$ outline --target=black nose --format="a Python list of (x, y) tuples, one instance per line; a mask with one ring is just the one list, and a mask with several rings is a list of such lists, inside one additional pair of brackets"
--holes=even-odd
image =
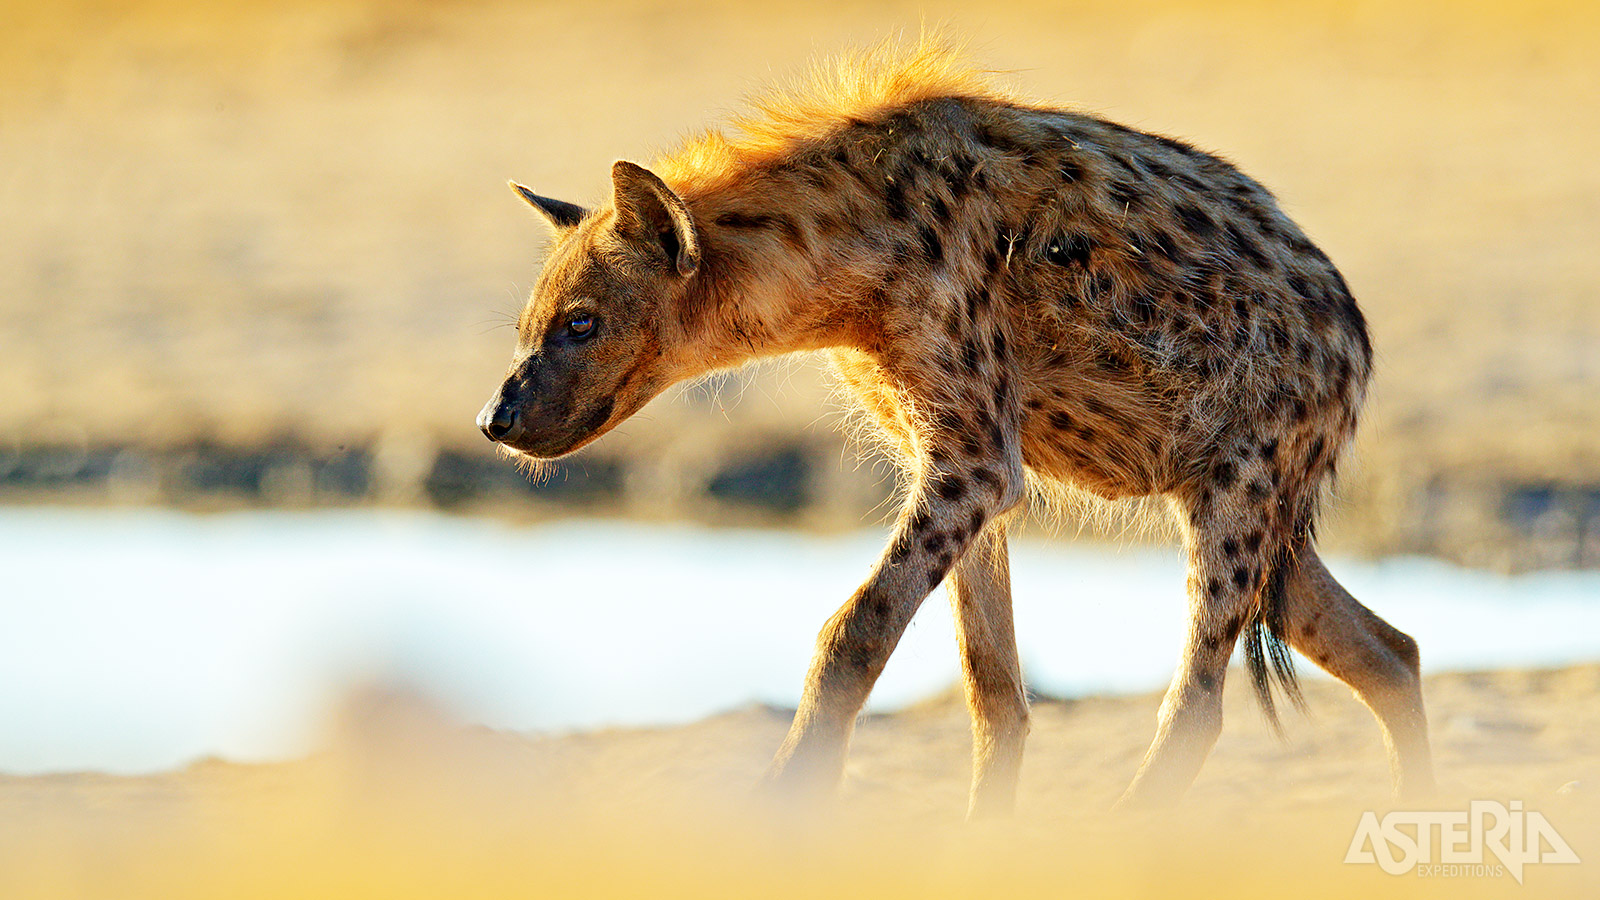
[(506, 403), (493, 403), (481, 410), (477, 423), (484, 434), (492, 441), (499, 442), (506, 438), (516, 427), (518, 416), (515, 408)]

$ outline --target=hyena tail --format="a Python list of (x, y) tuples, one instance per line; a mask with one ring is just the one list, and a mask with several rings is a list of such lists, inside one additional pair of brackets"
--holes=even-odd
[(1311, 543), (1315, 525), (1315, 509), (1309, 506), (1301, 506), (1294, 519), (1295, 523), (1287, 540), (1280, 541), (1266, 560), (1262, 585), (1254, 608), (1244, 630), (1244, 655), (1247, 670), (1264, 715), (1275, 732), (1282, 736), (1282, 728), (1275, 704), (1275, 692), (1279, 692), (1303, 713), (1306, 707), (1295, 669), (1291, 649), (1287, 642), (1287, 626), (1288, 582), (1301, 553)]

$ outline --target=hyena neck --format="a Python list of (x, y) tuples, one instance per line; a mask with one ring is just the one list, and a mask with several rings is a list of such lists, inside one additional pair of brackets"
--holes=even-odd
[(863, 275), (879, 268), (865, 249), (846, 235), (819, 236), (797, 197), (794, 204), (779, 203), (771, 196), (757, 198), (728, 189), (689, 200), (702, 235), (706, 260), (686, 296), (680, 319), (684, 341), (705, 371), (739, 365), (745, 361), (797, 352), (850, 346), (865, 347), (873, 342), (860, 311)]

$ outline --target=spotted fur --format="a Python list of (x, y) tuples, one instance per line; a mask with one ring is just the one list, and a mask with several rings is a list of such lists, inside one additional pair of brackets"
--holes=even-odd
[[(1297, 700), (1287, 643), (1346, 678), (1379, 715), (1407, 783), (1430, 781), (1414, 650), (1327, 578), (1311, 549), (1318, 499), (1355, 427), (1373, 365), (1367, 325), (1342, 276), (1262, 186), (1219, 157), (1183, 142), (1003, 93), (948, 51), (926, 46), (910, 53), (866, 55), (807, 89), (768, 97), (730, 133), (709, 132), (647, 168), (617, 163), (612, 201), (588, 212), (520, 190), (553, 222), (558, 239), (519, 324), (519, 347), (509, 375), (483, 414), (506, 446), (540, 458), (568, 453), (604, 433), (670, 384), (757, 357), (822, 350), (908, 472), (907, 500), (890, 544), (869, 578), (824, 629), (795, 724), (771, 771), (774, 784), (830, 783), (839, 777), (852, 722), (912, 614), (936, 585), (951, 580), (975, 733), (974, 810), (1010, 805), (1027, 717), (1011, 622), (1003, 519), (1024, 497), (1026, 480), (1069, 485), (1108, 499), (1162, 496), (1176, 509), (1189, 556), (1190, 635), (1151, 749), (1128, 797), (1174, 794), (1190, 782), (1220, 729), (1220, 693), (1228, 659), (1242, 634), (1253, 683), (1270, 714), (1274, 678)], [(1345, 621), (1343, 645), (1296, 635), (1304, 615)], [(591, 316), (598, 334), (574, 335), (580, 317)]]

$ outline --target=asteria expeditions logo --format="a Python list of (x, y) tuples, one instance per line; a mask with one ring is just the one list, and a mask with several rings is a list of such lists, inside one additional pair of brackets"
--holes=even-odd
[(1521, 885), (1525, 864), (1575, 864), (1581, 860), (1541, 813), (1524, 810), (1522, 801), (1511, 801), (1508, 806), (1493, 800), (1473, 800), (1466, 811), (1390, 811), (1380, 819), (1373, 810), (1363, 813), (1344, 859), (1344, 863), (1375, 863), (1389, 875), (1401, 875), (1415, 870), (1419, 877), (1497, 877), (1508, 873)]

